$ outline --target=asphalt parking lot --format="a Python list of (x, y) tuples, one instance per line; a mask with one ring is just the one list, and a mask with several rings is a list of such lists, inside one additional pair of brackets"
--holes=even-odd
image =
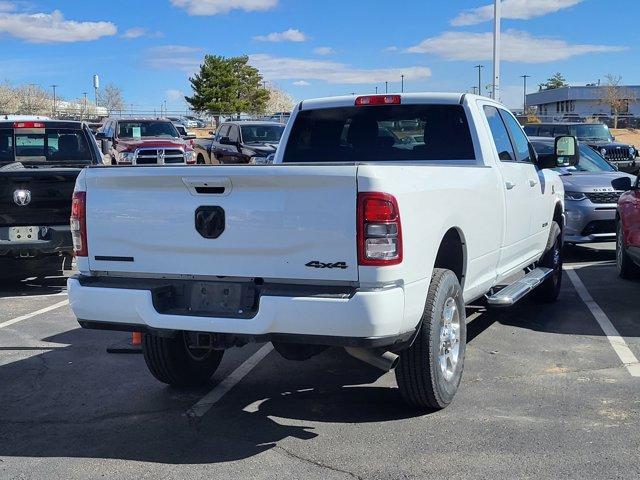
[(304, 363), (288, 362), (259, 344), (228, 351), (210, 386), (201, 390), (179, 391), (157, 383), (148, 372), (141, 354), (107, 354), (107, 348), (126, 341), (128, 334), (80, 330), (66, 303), (63, 278), (24, 280), (21, 285), (0, 287), (0, 479), (27, 478), (297, 478), (302, 479), (365, 478), (640, 478), (640, 365), (633, 359), (640, 357), (640, 283), (617, 278), (612, 244), (566, 251), (566, 274), (560, 300), (554, 305), (540, 307), (526, 301), (509, 310), (469, 309), (468, 346), (463, 383), (453, 404), (443, 411), (427, 414), (407, 409), (402, 403), (392, 374), (383, 374), (335, 349)]

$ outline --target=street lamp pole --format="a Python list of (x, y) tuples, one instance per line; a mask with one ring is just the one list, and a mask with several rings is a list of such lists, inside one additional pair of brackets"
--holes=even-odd
[(385, 81), (385, 93), (388, 93), (388, 81)]
[(52, 110), (53, 116), (55, 119), (56, 113), (56, 88), (59, 86), (56, 84), (52, 84), (51, 87), (53, 91), (53, 106)]
[(527, 78), (529, 78), (532, 76), (526, 74), (521, 76), (522, 79), (523, 77), (523, 92), (524, 90), (523, 99), (523, 113), (526, 114), (527, 106), (527, 101), (526, 97), (527, 93)]
[(481, 71), (484, 66), (479, 64), (474, 67), (478, 69), (478, 84), (477, 88), (478, 92), (478, 95), (481, 95), (482, 87), (482, 76)]
[(84, 118), (84, 115), (87, 114), (88, 107), (87, 102), (88, 104), (87, 98), (88, 92), (83, 92), (84, 100), (84, 106), (81, 115), (81, 120), (85, 119)]
[(501, 0), (494, 0), (494, 27), (493, 50), (493, 65), (492, 98), (499, 101), (500, 77), (500, 51), (501, 45), (500, 41), (501, 31)]
[(404, 74), (402, 74), (401, 77), (401, 93), (404, 93)]

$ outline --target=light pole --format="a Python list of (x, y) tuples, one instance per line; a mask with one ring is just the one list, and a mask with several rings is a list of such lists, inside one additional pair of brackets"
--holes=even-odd
[(84, 116), (87, 112), (88, 108), (87, 102), (87, 98), (88, 92), (83, 92), (84, 100), (84, 104), (83, 109), (81, 115), (81, 120), (85, 119), (84, 118)]
[(378, 94), (378, 86), (375, 86), (375, 93)]
[(494, 0), (494, 27), (493, 50), (493, 65), (492, 98), (499, 101), (500, 77), (500, 50), (501, 46), (500, 42), (501, 26), (501, 0)]
[(388, 81), (385, 81), (385, 93), (388, 93)]
[(56, 115), (56, 88), (59, 86), (56, 84), (52, 84), (51, 87), (53, 91), (53, 110), (52, 112), (54, 119)]
[(474, 67), (478, 69), (478, 84), (477, 88), (478, 94), (479, 96), (481, 94), (482, 86), (482, 78), (481, 71), (484, 66), (479, 64)]
[(401, 77), (401, 93), (404, 93), (404, 74), (402, 74)]
[(524, 91), (523, 98), (523, 113), (526, 114), (527, 107), (526, 103), (527, 101), (526, 97), (527, 93), (527, 78), (530, 78), (530, 75), (525, 74), (520, 77), (523, 78), (523, 93)]

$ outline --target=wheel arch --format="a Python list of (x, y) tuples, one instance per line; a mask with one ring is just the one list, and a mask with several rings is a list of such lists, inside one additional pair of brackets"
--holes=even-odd
[(451, 227), (443, 235), (438, 248), (433, 268), (442, 268), (450, 270), (455, 273), (463, 289), (465, 281), (467, 269), (467, 244), (463, 231), (458, 227)]

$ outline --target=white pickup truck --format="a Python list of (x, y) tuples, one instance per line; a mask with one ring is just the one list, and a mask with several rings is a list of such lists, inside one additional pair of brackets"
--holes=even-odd
[(558, 137), (552, 166), (541, 164), (516, 119), (503, 106), (484, 97), (461, 94), (406, 94), (332, 98), (304, 101), (295, 108), (272, 166), (123, 167), (86, 168), (77, 179), (71, 220), (79, 273), (67, 281), (71, 306), (82, 327), (143, 332), (143, 353), (151, 373), (162, 382), (180, 386), (206, 383), (217, 368), (226, 348), (270, 340), (285, 359), (307, 359), (327, 346), (342, 346), (352, 355), (387, 371), (394, 368), (400, 392), (409, 405), (425, 408), (443, 408), (451, 402), (461, 379), (466, 344), (465, 305), (486, 296), (489, 305), (511, 305), (532, 291), (537, 301), (550, 302), (558, 297), (562, 275), (563, 186), (557, 174), (548, 168), (577, 162), (577, 143), (574, 137)]

